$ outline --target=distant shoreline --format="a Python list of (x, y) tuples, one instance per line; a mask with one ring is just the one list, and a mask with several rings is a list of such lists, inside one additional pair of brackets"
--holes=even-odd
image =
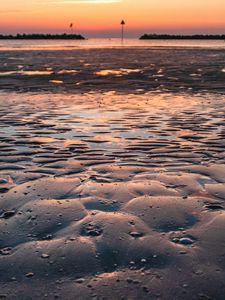
[(85, 40), (85, 39), (82, 35), (76, 34), (18, 34), (16, 35), (0, 35), (0, 40), (22, 40), (26, 39), (35, 40), (45, 40), (49, 39), (56, 40)]
[(225, 35), (178, 35), (160, 34), (144, 34), (138, 39), (143, 40), (164, 40), (168, 39), (169, 40), (225, 40)]

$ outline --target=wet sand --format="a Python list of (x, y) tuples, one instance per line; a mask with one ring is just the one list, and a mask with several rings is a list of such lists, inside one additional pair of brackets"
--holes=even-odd
[(54, 51), (41, 51), (34, 50), (26, 51), (22, 50), (10, 51), (0, 51), (0, 61), (5, 62), (0, 65), (0, 89), (11, 91), (24, 91), (71, 92), (75, 93), (79, 92), (98, 91), (114, 91), (128, 93), (141, 93), (150, 91), (179, 92), (187, 91), (224, 93), (225, 72), (224, 69), (225, 53), (224, 49), (188, 48), (169, 47), (141, 48), (128, 48), (81, 49)]
[[(107, 67), (103, 58), (103, 66), (91, 69), (91, 76), (102, 76), (103, 84), (97, 78), (94, 85), (84, 85), (71, 93), (69, 80), (73, 80), (78, 74), (42, 75), (9, 74), (0, 78), (0, 86), (5, 89), (0, 96), (0, 279), (1, 285), (0, 298), (13, 299), (173, 299), (224, 299), (225, 285), (225, 234), (223, 229), (225, 225), (225, 153), (225, 101), (222, 84), (217, 77), (206, 90), (207, 80), (186, 82), (186, 88), (182, 90), (174, 87), (154, 91), (151, 86), (137, 81), (140, 74), (133, 70), (142, 69), (141, 63), (132, 66), (120, 64), (120, 68)], [(221, 70), (220, 77), (224, 76), (219, 61), (224, 53), (219, 51), (218, 63), (208, 68)], [(48, 80), (59, 80), (66, 82), (64, 93), (60, 83), (50, 84)], [(18, 52), (18, 57), (12, 61), (12, 71), (22, 54)], [(196, 82), (194, 89), (202, 91), (193, 93), (188, 87)], [(117, 81), (117, 74), (111, 69), (123, 71)], [(47, 92), (39, 91), (44, 81), (46, 88)], [(45, 71), (39, 64), (33, 71)], [(78, 69), (72, 63), (70, 69)], [(184, 79), (177, 74), (180, 83)], [(52, 67), (47, 58), (48, 68)], [(136, 76), (132, 85), (132, 76)]]

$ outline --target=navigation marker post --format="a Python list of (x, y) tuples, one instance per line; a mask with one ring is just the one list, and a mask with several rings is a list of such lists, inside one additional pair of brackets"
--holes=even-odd
[(121, 26), (121, 39), (123, 45), (124, 37), (124, 26), (126, 25), (124, 20), (122, 20), (120, 24)]
[(73, 23), (70, 23), (70, 27), (69, 25), (70, 29), (70, 32), (73, 36)]

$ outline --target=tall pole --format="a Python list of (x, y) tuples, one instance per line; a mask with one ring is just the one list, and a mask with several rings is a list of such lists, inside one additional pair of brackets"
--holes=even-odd
[(124, 38), (124, 30), (125, 22), (123, 19), (121, 22), (121, 40), (123, 44)]

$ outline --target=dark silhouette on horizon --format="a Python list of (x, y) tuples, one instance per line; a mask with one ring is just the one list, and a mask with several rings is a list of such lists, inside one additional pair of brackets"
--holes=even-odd
[(60, 40), (58, 39), (67, 40), (85, 40), (85, 39), (82, 35), (78, 34), (69, 34), (63, 33), (65, 34), (26, 34), (8, 35), (0, 35), (0, 40), (5, 40), (9, 39), (10, 40), (17, 40), (30, 39), (34, 40), (43, 39), (47, 39)]
[(179, 35), (161, 34), (144, 34), (138, 39), (143, 40), (163, 40), (167, 39), (172, 40), (170, 39), (185, 40), (225, 40), (225, 35), (216, 35), (208, 34), (210, 35), (204, 34), (186, 35)]

